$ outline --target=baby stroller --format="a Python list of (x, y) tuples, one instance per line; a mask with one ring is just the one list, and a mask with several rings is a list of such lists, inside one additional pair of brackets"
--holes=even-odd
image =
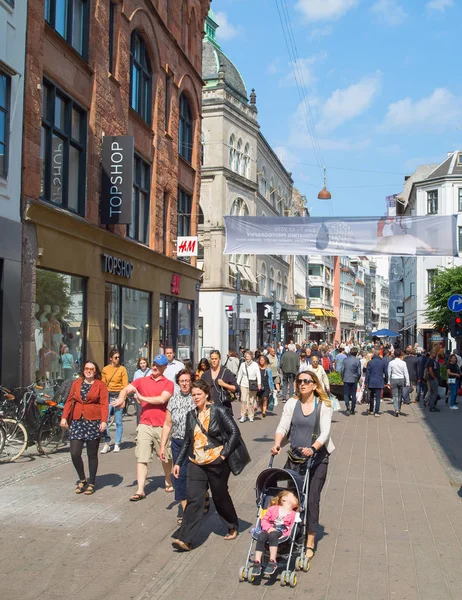
[[(309, 572), (310, 562), (305, 552), (305, 542), (307, 523), (307, 502), (309, 482), (309, 475), (313, 457), (308, 460), (306, 472), (304, 477), (292, 470), (272, 467), (274, 457), (271, 458), (268, 468), (261, 472), (256, 483), (257, 518), (245, 565), (239, 569), (239, 580), (253, 583), (260, 575), (253, 572), (253, 558), (262, 518), (269, 507), (271, 501), (280, 491), (287, 490), (291, 492), (299, 499), (299, 511), (289, 535), (281, 537), (278, 542), (277, 560), (281, 586), (290, 585), (293, 589), (297, 584), (297, 571)], [(262, 561), (268, 561), (268, 554), (266, 549)]]

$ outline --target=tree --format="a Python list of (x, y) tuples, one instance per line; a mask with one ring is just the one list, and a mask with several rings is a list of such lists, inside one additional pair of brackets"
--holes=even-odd
[(434, 289), (426, 298), (428, 308), (423, 315), (431, 322), (435, 324), (436, 330), (449, 325), (454, 313), (448, 309), (447, 304), (448, 299), (451, 295), (462, 293), (462, 267), (454, 267), (450, 268), (444, 268), (438, 269), (434, 279)]
[(59, 305), (59, 314), (56, 315), (57, 318), (62, 318), (67, 314), (71, 305), (70, 288), (68, 281), (68, 277), (59, 273), (42, 269), (37, 269), (36, 294), (36, 302), (40, 307), (39, 311), (43, 311), (43, 306), (48, 305), (52, 308)]

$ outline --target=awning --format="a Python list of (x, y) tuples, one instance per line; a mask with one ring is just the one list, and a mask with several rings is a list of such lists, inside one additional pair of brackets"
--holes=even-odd
[(246, 271), (244, 266), (240, 265), (237, 265), (237, 269), (243, 278), (243, 279), (247, 281), (251, 281)]
[(310, 312), (315, 316), (317, 317), (321, 317), (324, 316), (323, 310), (319, 308), (310, 308)]
[(434, 330), (436, 329), (434, 324), (430, 323), (423, 323), (418, 326), (418, 329), (423, 330)]
[(229, 267), (233, 274), (236, 275), (237, 275), (237, 269), (235, 264), (231, 263), (229, 263)]
[(331, 317), (335, 318), (335, 314), (331, 311), (326, 309), (324, 309), (324, 313), (326, 317)]
[(257, 284), (257, 280), (250, 268), (251, 267), (245, 266), (244, 269), (247, 274), (247, 278), (255, 285)]

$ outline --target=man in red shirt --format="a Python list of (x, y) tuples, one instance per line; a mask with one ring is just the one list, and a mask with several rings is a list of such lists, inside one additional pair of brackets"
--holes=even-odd
[[(137, 430), (136, 442), (137, 474), (138, 491), (129, 499), (135, 502), (145, 498), (144, 491), (148, 468), (148, 464), (152, 459), (154, 450), (159, 457), (162, 431), (166, 415), (167, 404), (174, 391), (174, 383), (167, 379), (163, 374), (168, 365), (168, 361), (164, 354), (159, 354), (153, 360), (150, 376), (137, 379), (123, 389), (119, 394), (118, 399), (111, 402), (114, 407), (124, 407), (127, 395), (134, 393), (142, 406), (140, 420)], [(168, 493), (173, 491), (171, 476), (172, 463), (170, 445), (170, 440), (165, 450), (166, 462), (162, 462), (165, 476), (165, 489)]]

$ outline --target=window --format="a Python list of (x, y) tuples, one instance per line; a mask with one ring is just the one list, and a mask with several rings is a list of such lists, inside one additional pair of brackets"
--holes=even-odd
[(87, 114), (74, 101), (49, 82), (44, 81), (42, 95), (42, 121), (40, 158), (41, 156), (41, 198), (84, 216), (85, 210), (86, 154), (86, 140)]
[(309, 265), (309, 275), (312, 276), (321, 277), (322, 275), (322, 265)]
[(283, 284), (282, 295), (283, 293), (283, 301), (287, 302), (288, 284), (288, 276), (286, 275), (284, 275)]
[(458, 211), (461, 212), (462, 212), (462, 188), (458, 188)]
[(267, 274), (267, 268), (266, 263), (262, 263), (261, 267), (260, 282), (260, 286), (259, 284), (260, 290), (260, 294), (263, 296), (267, 295), (266, 294)]
[(6, 75), (0, 72), (0, 176), (6, 179), (8, 170), (8, 159), (9, 137), (9, 118), (10, 96), (10, 78)]
[(248, 178), (250, 178), (250, 147), (248, 143), (245, 145), (244, 154), (244, 166), (243, 175)]
[(37, 268), (36, 274), (35, 319), (35, 359), (37, 380), (42, 383), (46, 383), (48, 379), (55, 381), (60, 378), (70, 380), (74, 379), (74, 374), (80, 372), (85, 354), (85, 299), (85, 279), (44, 269)]
[(427, 191), (427, 214), (438, 214), (438, 190)]
[(131, 75), (130, 98), (130, 107), (134, 110), (148, 123), (150, 122), (152, 109), (152, 74), (150, 62), (145, 44), (141, 36), (137, 31), (133, 31), (131, 35)]
[(235, 138), (234, 134), (232, 134), (229, 141), (229, 168), (233, 170), (235, 147), (234, 149), (235, 143)]
[(458, 227), (458, 248), (459, 252), (462, 252), (462, 227)]
[(249, 211), (247, 205), (243, 199), (241, 198), (237, 198), (233, 203), (230, 214), (233, 216), (247, 216), (249, 215)]
[(462, 165), (462, 153), (458, 155), (458, 164), (461, 165)]
[(319, 287), (310, 287), (309, 290), (309, 294), (310, 298), (322, 298), (322, 288), (318, 286)]
[(135, 154), (134, 162), (131, 224), (127, 225), (127, 235), (145, 244), (149, 244), (149, 224), (150, 202), (150, 165), (139, 156)]
[(435, 269), (428, 269), (427, 272), (427, 293), (430, 294), (434, 292), (435, 280), (437, 274), (437, 270)]
[(269, 283), (269, 294), (272, 295), (275, 290), (274, 270), (274, 268), (272, 267), (270, 268)]
[(109, 72), (113, 74), (115, 72), (114, 55), (114, 46), (115, 24), (116, 6), (114, 2), (111, 1), (109, 5), (109, 64), (108, 66)]
[(192, 160), (193, 136), (193, 121), (190, 103), (186, 95), (183, 92), (180, 96), (179, 105), (180, 116), (179, 127), (179, 154), (190, 163)]
[(171, 89), (172, 79), (171, 75), (167, 74), (165, 82), (165, 100), (164, 98), (165, 104), (165, 131), (168, 132), (170, 123), (170, 115), (171, 93)]
[(45, 18), (49, 25), (59, 34), (81, 55), (87, 59), (88, 47), (89, 4), (89, 0), (45, 0)]
[(259, 185), (260, 193), (266, 200), (267, 193), (267, 189), (266, 170), (264, 166), (263, 165), (261, 172), (258, 174), (260, 178), (259, 181)]
[(279, 270), (277, 275), (276, 290), (276, 298), (280, 301), (282, 301), (283, 300), (282, 295), (282, 276), (280, 271)]
[(236, 151), (235, 154), (235, 167), (234, 169), (236, 173), (241, 174), (242, 174), (242, 146), (243, 144), (241, 139), (238, 140)]
[(180, 188), (178, 190), (177, 215), (177, 236), (190, 236), (191, 226), (191, 219), (192, 199), (193, 198)]

